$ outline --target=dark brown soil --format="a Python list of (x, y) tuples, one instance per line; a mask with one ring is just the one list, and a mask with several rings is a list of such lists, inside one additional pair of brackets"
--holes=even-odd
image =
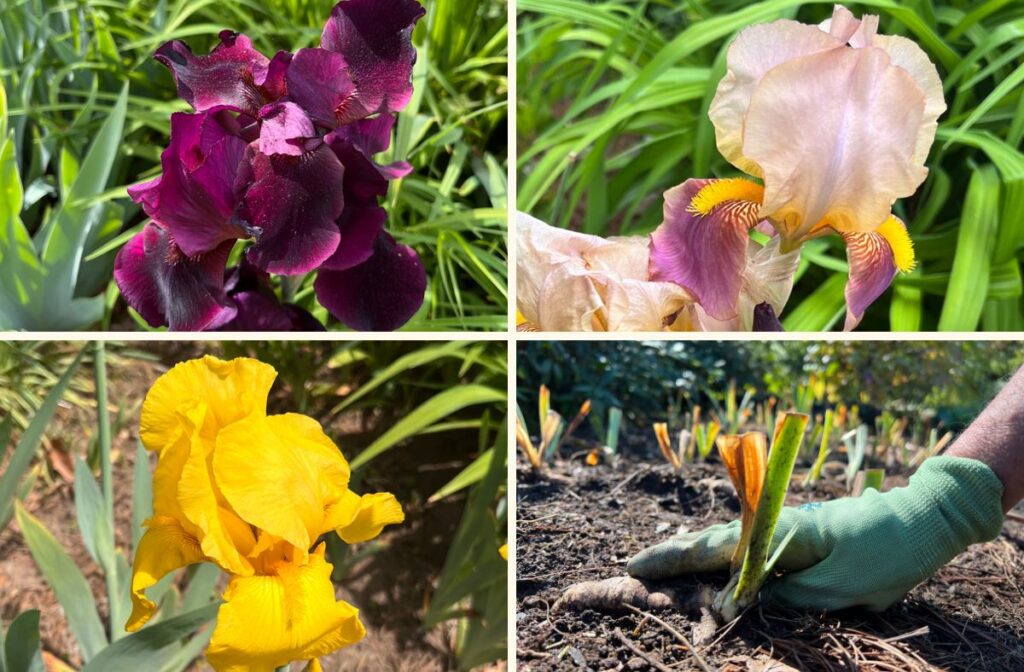
[[(634, 613), (608, 613), (593, 611), (549, 613), (552, 605), (567, 587), (577, 582), (625, 575), (625, 562), (636, 552), (671, 535), (680, 526), (693, 530), (737, 518), (740, 505), (721, 465), (693, 464), (679, 477), (666, 465), (621, 458), (615, 466), (586, 467), (578, 463), (562, 463), (552, 467), (553, 478), (536, 477), (527, 466), (519, 466), (517, 482), (517, 668), (523, 672), (558, 670), (701, 670), (701, 661), (711, 670), (960, 670), (1009, 672), (1024, 669), (1024, 530), (1021, 517), (1010, 516), (999, 539), (971, 547), (896, 605), (879, 615), (855, 610), (827, 614), (798, 613), (765, 606), (755, 607), (730, 629), (718, 632), (712, 642), (691, 652), (659, 623)], [(663, 612), (657, 615), (689, 640), (702, 617), (697, 606), (686, 612)], [(689, 593), (724, 587), (727, 577), (723, 572), (673, 581), (673, 588)], [(844, 489), (834, 481), (807, 492), (791, 493), (787, 503), (794, 504), (844, 495)], [(900, 483), (898, 476), (886, 488)]]
[[(338, 584), (337, 596), (358, 606), (369, 636), (358, 644), (321, 659), (324, 669), (357, 672), (440, 672), (454, 668), (454, 631), (446, 623), (424, 632), (420, 623), (464, 507), (465, 497), (457, 495), (430, 505), (424, 500), (453, 477), (476, 455), (478, 438), (475, 430), (430, 434), (375, 459), (361, 486), (364, 491), (383, 490), (394, 492), (407, 511), (405, 524), (389, 528), (378, 538), (380, 550), (355, 565)], [(139, 414), (145, 393), (154, 380), (176, 362), (209, 353), (225, 357), (241, 354), (236, 347), (227, 352), (218, 343), (158, 342), (108, 349), (108, 383), (112, 423), (120, 406), (124, 422), (113, 436), (113, 463), (117, 544), (124, 553), (131, 547), (131, 487)], [(19, 612), (39, 608), (43, 652), (78, 667), (82, 661), (58, 601), (36, 567), (14, 519), (0, 534), (0, 620), (5, 628)], [(101, 618), (107, 624), (106, 588), (100, 568), (92, 561), (82, 542), (75, 517), (73, 485), (50, 466), (36, 465), (43, 474), (23, 505), (52, 532), (86, 576), (93, 592)], [(310, 388), (337, 390), (337, 395), (323, 394), (310, 397), (307, 413), (325, 421), (325, 428), (350, 460), (391, 424), (392, 419), (379, 412), (348, 411), (331, 418), (329, 409), (356, 386), (343, 385), (322, 367), (315, 378), (306, 382)], [(83, 456), (95, 429), (95, 409), (63, 404), (47, 430), (47, 442), (55, 452)], [(271, 413), (294, 409), (288, 381), (278, 378), (269, 403)], [(312, 362), (326, 362), (332, 343), (310, 344)], [(189, 670), (211, 670), (201, 658)], [(485, 668), (492, 671), (506, 669), (503, 663)]]

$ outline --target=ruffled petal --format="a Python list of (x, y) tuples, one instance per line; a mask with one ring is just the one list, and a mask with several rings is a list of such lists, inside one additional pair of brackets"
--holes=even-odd
[(178, 569), (204, 560), (203, 554), (196, 539), (187, 534), (176, 519), (163, 516), (156, 516), (144, 522), (146, 529), (134, 553), (131, 591), (132, 611), (125, 626), (126, 631), (132, 632), (137, 631), (150, 619), (157, 609), (157, 605), (145, 596), (145, 590), (154, 585), (167, 574)]
[(403, 523), (405, 516), (401, 506), (392, 493), (375, 493), (359, 496), (349, 492), (343, 507), (348, 509), (349, 519), (338, 526), (336, 530), (340, 537), (348, 544), (361, 543), (377, 537), (387, 525)]
[(310, 146), (311, 142), (320, 143), (312, 123), (302, 108), (291, 102), (269, 104), (260, 110), (261, 121), (259, 143), (259, 151), (266, 155), (283, 154), (297, 157), (314, 148)]
[(691, 179), (665, 193), (664, 220), (651, 236), (651, 278), (656, 280), (676, 283), (692, 293), (707, 313), (718, 320), (728, 320), (736, 317), (745, 268), (750, 229), (759, 222), (757, 200), (746, 200), (757, 197), (761, 191), (758, 185), (741, 180), (701, 180)]
[(762, 177), (761, 170), (757, 163), (744, 156), (743, 137), (744, 121), (753, 95), (764, 76), (775, 67), (797, 57), (818, 53), (842, 47), (844, 43), (816, 27), (789, 20), (779, 20), (769, 23), (750, 26), (741, 31), (730, 46), (727, 55), (727, 73), (720, 82), (708, 111), (709, 117), (715, 129), (718, 149), (729, 162), (749, 174)]
[(186, 44), (177, 40), (166, 43), (157, 50), (155, 58), (171, 70), (176, 80), (179, 96), (199, 112), (218, 106), (224, 106), (253, 115), (267, 101), (259, 85), (267, 79), (269, 59), (254, 48), (249, 37), (229, 31), (222, 31), (220, 35), (221, 43), (207, 56), (195, 56)]
[(914, 265), (912, 247), (903, 222), (891, 215), (877, 231), (865, 233), (842, 234), (848, 250), (849, 276), (845, 291), (847, 310), (844, 330), (852, 330), (859, 324), (868, 306), (876, 300), (890, 285), (899, 270), (910, 271)]
[(355, 88), (344, 56), (338, 52), (319, 48), (307, 48), (296, 51), (287, 74), (288, 96), (303, 108), (317, 124), (331, 128), (349, 122), (354, 112), (363, 112), (355, 99)]
[(277, 667), (295, 660), (311, 660), (356, 642), (365, 637), (365, 629), (359, 619), (358, 610), (348, 603), (335, 600), (334, 587), (330, 579), (332, 565), (324, 561), (324, 546), (322, 543), (309, 557), (308, 564), (281, 563), (273, 575), (233, 578), (223, 595), (225, 602), (219, 609), (217, 624), (206, 652), (207, 660), (217, 672), (272, 672)]
[(196, 434), (192, 436), (190, 453), (182, 469), (182, 477), (177, 489), (178, 502), (185, 520), (199, 530), (198, 539), (205, 556), (229, 573), (244, 576), (253, 574), (254, 568), (247, 556), (256, 541), (254, 531), (226, 503), (215, 482), (211, 465), (214, 447), (213, 441)]
[(314, 284), (316, 294), (321, 304), (336, 318), (353, 329), (368, 331), (389, 331), (397, 329), (408, 321), (422, 305), (427, 284), (426, 274), (422, 262), (411, 247), (399, 244), (387, 233), (381, 232), (375, 240), (373, 255), (361, 264), (340, 271), (321, 269)]
[(893, 65), (885, 52), (876, 48), (853, 49), (845, 48), (797, 58), (774, 68), (765, 75), (752, 98), (744, 126), (743, 154), (761, 167), (766, 188), (760, 215), (770, 218), (790, 242), (799, 242), (826, 225), (840, 232), (867, 232), (884, 222), (894, 199), (912, 194), (928, 172), (913, 160), (924, 107), (924, 94), (906, 71)]
[(115, 259), (113, 274), (119, 289), (127, 302), (152, 326), (167, 326), (172, 330), (196, 331), (216, 328), (232, 319), (237, 311), (223, 289), (225, 264), (235, 241), (226, 241), (208, 253), (188, 258), (169, 237), (167, 230), (151, 221), (119, 251)]
[(239, 215), (257, 232), (257, 242), (247, 250), (249, 262), (268, 272), (289, 275), (306, 273), (315, 269), (336, 250), (340, 237), (336, 221), (344, 206), (344, 197), (338, 186), (343, 182), (344, 170), (336, 155), (325, 144), (314, 151), (298, 156), (254, 154), (252, 165), (254, 183), (246, 192)]
[(426, 12), (416, 0), (343, 0), (335, 6), (322, 34), (320, 47), (341, 53), (348, 65), (356, 90), (355, 100), (351, 107), (350, 121), (356, 118), (356, 107), (361, 108), (358, 117), (364, 117), (379, 112), (398, 112), (407, 105), (412, 95), (411, 72), (417, 56), (411, 40), (414, 24)]
[[(141, 412), (139, 435), (147, 450), (162, 451), (167, 447), (176, 445), (183, 437), (187, 440), (197, 426), (204, 435), (212, 439), (225, 426), (250, 415), (265, 416), (268, 395), (277, 373), (272, 366), (250, 358), (241, 358), (225, 361), (211, 355), (177, 364), (153, 383), (146, 395)], [(201, 407), (202, 415), (198, 417), (188, 413)]]
[(248, 233), (234, 221), (233, 215), (238, 199), (236, 180), (247, 144), (236, 132), (233, 119), (226, 118), (223, 113), (184, 114), (176, 113), (171, 116), (171, 140), (161, 157), (163, 173), (156, 180), (129, 188), (129, 195), (142, 206), (147, 215), (170, 231), (176, 244), (188, 257), (208, 252), (224, 242), (246, 237)]
[(297, 413), (242, 420), (222, 430), (218, 436), (213, 462), (214, 475), (220, 491), (231, 506), (247, 523), (284, 540), (296, 547), (301, 560), (312, 542), (322, 533), (327, 509), (345, 495), (350, 474), (349, 466), (337, 448), (314, 419)]

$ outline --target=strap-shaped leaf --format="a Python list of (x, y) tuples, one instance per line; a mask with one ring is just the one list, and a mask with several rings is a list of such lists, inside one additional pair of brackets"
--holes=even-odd
[(137, 672), (141, 670), (159, 670), (162, 659), (174, 656), (178, 642), (208, 622), (215, 618), (220, 603), (215, 603), (207, 606), (146, 627), (119, 640), (104, 650), (84, 667), (80, 672)]

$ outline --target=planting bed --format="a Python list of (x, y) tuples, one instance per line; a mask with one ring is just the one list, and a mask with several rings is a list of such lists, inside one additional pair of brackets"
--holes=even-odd
[[(587, 467), (576, 461), (549, 466), (551, 478), (535, 476), (527, 465), (519, 464), (517, 476), (517, 660), (521, 671), (575, 670), (804, 670), (967, 670), (987, 672), (1024, 671), (1024, 506), (1011, 514), (997, 540), (971, 547), (903, 600), (879, 615), (857, 610), (825, 614), (802, 613), (756, 605), (730, 629), (717, 632), (708, 644), (689, 650), (664, 625), (634, 612), (562, 611), (553, 615), (550, 609), (566, 588), (577, 582), (625, 575), (625, 562), (636, 552), (671, 535), (680, 525), (692, 530), (738, 518), (739, 503), (721, 464), (687, 465), (682, 476), (674, 475), (668, 465), (620, 458), (616, 466)], [(658, 612), (654, 615), (692, 642), (702, 614), (696, 605), (687, 610)], [(845, 485), (832, 478), (805, 492), (792, 487), (787, 504), (844, 496)], [(725, 586), (725, 572), (683, 579), (671, 585), (686, 595)], [(905, 475), (887, 477), (885, 490), (905, 483)]]

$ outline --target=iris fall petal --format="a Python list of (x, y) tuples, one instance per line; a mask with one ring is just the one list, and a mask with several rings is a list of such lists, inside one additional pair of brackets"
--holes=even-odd
[(146, 597), (144, 591), (155, 584), (164, 576), (175, 570), (204, 560), (203, 554), (196, 539), (188, 534), (175, 519), (163, 516), (157, 516), (144, 522), (146, 529), (134, 553), (131, 589), (132, 611), (125, 627), (130, 633), (140, 629), (155, 613), (157, 605)]

